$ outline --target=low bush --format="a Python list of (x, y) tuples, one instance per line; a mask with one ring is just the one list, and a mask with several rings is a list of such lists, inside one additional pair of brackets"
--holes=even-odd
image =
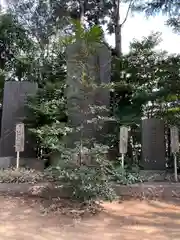
[(72, 160), (68, 161), (60, 161), (59, 166), (52, 168), (50, 168), (42, 172), (31, 169), (22, 168), (16, 169), (17, 168), (0, 169), (0, 183), (28, 183), (53, 182), (58, 182), (65, 183), (63, 184), (71, 190), (71, 197), (77, 199), (95, 199), (99, 198), (104, 199), (112, 199), (115, 197), (112, 186), (113, 182), (116, 183), (126, 185), (144, 181), (143, 180), (138, 171), (131, 171), (125, 168), (124, 170), (120, 165), (115, 167), (109, 164), (110, 163), (105, 164), (106, 160), (100, 155), (97, 155), (101, 158), (96, 158), (96, 164), (90, 166), (86, 164), (77, 165), (72, 164)]
[(120, 184), (126, 185), (133, 184), (138, 182), (142, 182), (143, 181), (139, 173), (138, 169), (134, 169), (133, 171), (130, 170), (125, 167), (126, 168), (122, 168), (119, 164), (119, 166), (112, 166), (110, 173), (110, 177), (113, 182)]
[(18, 169), (14, 168), (9, 168), (7, 169), (0, 169), (0, 183), (33, 183), (49, 181), (54, 181), (55, 179), (55, 177), (50, 170), (49, 172), (48, 170), (43, 172), (37, 171), (33, 169), (29, 169), (21, 168)]
[[(111, 182), (109, 176), (107, 172), (109, 162), (106, 158), (107, 154), (107, 146), (95, 144), (90, 148), (88, 150), (88, 154), (86, 149), (85, 153), (80, 156), (73, 157), (75, 153), (79, 152), (78, 145), (76, 149), (70, 149), (65, 151), (61, 154), (61, 158), (57, 167), (56, 168), (56, 175), (58, 175), (60, 182), (64, 184), (64, 186), (68, 187), (71, 199), (77, 200), (83, 202), (91, 201), (108, 200), (113, 200), (116, 196)], [(57, 174), (58, 170), (60, 174)]]

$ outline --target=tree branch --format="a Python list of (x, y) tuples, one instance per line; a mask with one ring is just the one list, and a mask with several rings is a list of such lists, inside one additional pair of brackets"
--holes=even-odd
[(127, 10), (126, 15), (123, 21), (120, 25), (121, 28), (125, 23), (126, 22), (130, 11), (133, 4), (134, 0), (130, 0), (130, 2)]

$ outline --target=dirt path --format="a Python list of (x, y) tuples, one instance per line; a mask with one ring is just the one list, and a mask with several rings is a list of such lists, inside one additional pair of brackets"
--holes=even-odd
[(95, 216), (87, 217), (82, 220), (73, 220), (72, 218), (53, 213), (45, 215), (42, 215), (38, 204), (31, 200), (25, 201), (24, 199), (0, 196), (0, 240), (80, 240), (143, 240), (150, 240), (154, 239), (159, 240), (180, 240), (180, 204), (166, 203), (154, 201), (143, 201), (141, 202), (137, 200), (131, 201), (126, 201), (122, 203), (104, 203), (105, 211)]

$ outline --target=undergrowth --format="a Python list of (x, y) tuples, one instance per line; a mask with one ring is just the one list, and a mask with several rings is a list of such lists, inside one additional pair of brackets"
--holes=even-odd
[(19, 168), (20, 169), (14, 168), (10, 168), (6, 169), (0, 169), (0, 183), (35, 183), (51, 181), (55, 181), (55, 177), (51, 171), (47, 170), (46, 170), (43, 172), (37, 171), (33, 169)]

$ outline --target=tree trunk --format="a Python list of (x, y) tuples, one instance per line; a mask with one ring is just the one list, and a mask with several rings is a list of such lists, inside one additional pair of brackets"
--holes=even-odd
[(85, 13), (84, 4), (85, 4), (84, 0), (80, 0), (79, 4), (80, 8), (80, 21), (83, 26), (84, 24), (84, 17)]
[(120, 23), (120, 0), (117, 0), (117, 4), (115, 4), (115, 15), (114, 19), (115, 33), (115, 48), (117, 56), (120, 57), (122, 54), (122, 42), (121, 27), (122, 27)]
[(121, 27), (119, 23), (116, 27), (115, 25), (115, 47), (118, 58), (119, 57), (122, 55), (122, 42)]

